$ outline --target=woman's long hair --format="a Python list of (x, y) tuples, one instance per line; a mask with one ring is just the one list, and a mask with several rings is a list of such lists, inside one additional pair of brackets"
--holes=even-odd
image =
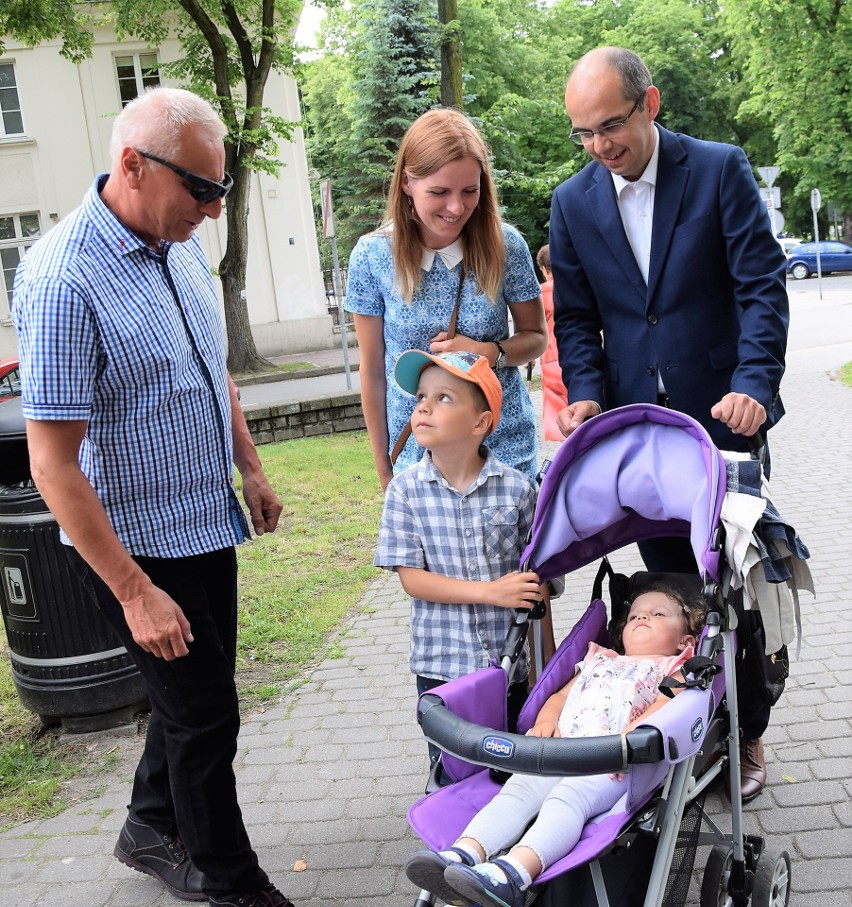
[(474, 272), (480, 288), (492, 302), (496, 299), (504, 274), (504, 242), (497, 198), (486, 146), (478, 131), (466, 116), (457, 110), (437, 108), (424, 113), (409, 128), (401, 143), (391, 183), (383, 224), (384, 228), (392, 230), (392, 245), (397, 287), (408, 303), (420, 285), (423, 245), (416, 213), (402, 187), (403, 174), (415, 179), (429, 176), (448, 163), (468, 157), (478, 160), (481, 170), (479, 202), (461, 232), (466, 270)]

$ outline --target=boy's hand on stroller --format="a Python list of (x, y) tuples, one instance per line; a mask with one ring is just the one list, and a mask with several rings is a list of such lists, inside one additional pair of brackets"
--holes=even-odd
[(518, 609), (531, 609), (541, 600), (540, 583), (538, 575), (532, 571), (521, 572), (513, 571), (491, 582), (491, 603), (499, 607)]
[(561, 737), (558, 727), (558, 721), (555, 719), (543, 719), (539, 716), (535, 725), (526, 732), (526, 736), (545, 737), (549, 737), (554, 738)]
[(746, 394), (731, 392), (723, 397), (718, 403), (711, 408), (711, 416), (723, 422), (733, 433), (750, 437), (755, 434), (760, 427), (766, 420), (766, 410), (761, 404)]

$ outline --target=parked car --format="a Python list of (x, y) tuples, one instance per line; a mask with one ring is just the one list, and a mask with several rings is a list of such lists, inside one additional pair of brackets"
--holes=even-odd
[[(852, 246), (836, 241), (820, 241), (819, 245), (821, 273), (825, 274), (835, 272), (847, 271), (852, 272)], [(813, 242), (808, 242), (795, 247), (791, 252), (787, 262), (787, 273), (792, 275), (796, 279), (804, 279), (817, 273), (817, 263), (816, 259), (817, 243)]]
[(12, 399), (21, 395), (21, 390), (19, 370), (19, 360), (15, 357), (0, 359), (0, 403)]

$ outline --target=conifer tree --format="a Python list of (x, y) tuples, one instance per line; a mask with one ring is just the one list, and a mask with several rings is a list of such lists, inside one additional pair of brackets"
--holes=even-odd
[(353, 48), (354, 81), (350, 153), (341, 187), (348, 195), (349, 215), (340, 225), (341, 232), (352, 240), (377, 226), (383, 213), (387, 186), (401, 139), (413, 120), (436, 102), (439, 76), (436, 54), (438, 33), (428, 0), (361, 0), (356, 4), (357, 34)]

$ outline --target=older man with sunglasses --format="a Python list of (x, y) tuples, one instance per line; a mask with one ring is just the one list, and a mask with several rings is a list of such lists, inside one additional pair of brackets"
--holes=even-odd
[(225, 366), (223, 327), (209, 266), (195, 231), (206, 218), (218, 218), (232, 181), (224, 171), (224, 127), (209, 103), (182, 89), (157, 88), (132, 101), (116, 119), (112, 134), (112, 172), (99, 176), (80, 206), (33, 247), (17, 271), (12, 312), (19, 335), (23, 397), (33, 478), (59, 524), (72, 567), (92, 601), (108, 619), (145, 678), (151, 709), (145, 748), (135, 776), (128, 816), (113, 853), (122, 863), (158, 878), (174, 896), (222, 907), (291, 907), (259, 866), (241, 817), (232, 765), (240, 722), (235, 684), (237, 580), (235, 546), (249, 537), (248, 524), (234, 489), (233, 464), (243, 476), (243, 493), (257, 534), (275, 530), (282, 507), (263, 472)]
[[(744, 451), (757, 430), (769, 430), (785, 413), (778, 392), (784, 368), (788, 321), (784, 257), (775, 238), (746, 155), (736, 146), (702, 141), (664, 129), (655, 122), (661, 107), (660, 93), (642, 59), (627, 49), (609, 46), (589, 52), (577, 62), (568, 79), (565, 98), (573, 142), (583, 147), (592, 160), (581, 172), (558, 187), (553, 196), (549, 248), (554, 274), (555, 332), (569, 404), (557, 417), (566, 436), (587, 418), (607, 409), (631, 403), (658, 403), (686, 413), (702, 424), (719, 448)], [(769, 721), (769, 707), (741, 711), (740, 763), (743, 799), (757, 797), (767, 781), (761, 736)], [(687, 538), (663, 538), (640, 542), (640, 552), (649, 571), (697, 572)], [(759, 623), (759, 612), (752, 611), (748, 622)]]

